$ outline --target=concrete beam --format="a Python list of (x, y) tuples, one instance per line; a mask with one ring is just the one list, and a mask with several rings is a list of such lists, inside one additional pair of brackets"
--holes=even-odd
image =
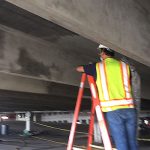
[[(83, 43), (88, 41), (84, 40), (78, 36), (73, 37), (69, 35), (65, 41), (62, 37), (62, 42), (49, 42), (39, 39), (41, 38), (34, 37), (13, 29), (2, 25), (0, 25), (0, 49), (1, 47), (0, 56), (0, 90), (24, 92), (45, 94), (76, 98), (78, 90), (78, 86), (80, 81), (80, 74), (75, 71), (75, 67), (80, 64), (83, 64), (84, 62), (89, 60), (87, 56), (80, 54), (82, 59), (78, 61), (78, 54), (76, 50), (79, 47), (73, 48), (74, 50), (70, 55), (71, 44), (75, 44), (70, 41), (75, 41), (74, 38), (77, 40), (75, 43), (78, 45), (77, 41), (82, 40)], [(63, 42), (63, 40), (69, 47), (61, 45)], [(84, 49), (86, 48), (79, 45)], [(68, 38), (70, 37), (74, 39)]]
[[(79, 36), (66, 36), (65, 38), (61, 37), (59, 41), (54, 42), (47, 42), (38, 38), (31, 36), (13, 29), (5, 26), (0, 25), (0, 45), (1, 49), (0, 54), (0, 72), (8, 73), (12, 73), (17, 76), (17, 74), (23, 75), (25, 77), (32, 77), (36, 79), (40, 79), (48, 81), (52, 81), (60, 83), (63, 83), (71, 85), (78, 85), (80, 79), (80, 75), (76, 72), (75, 67), (81, 64), (87, 63), (94, 58), (92, 55), (84, 55), (84, 53), (78, 53), (78, 46), (74, 46), (72, 51), (70, 51), (71, 44), (78, 45), (78, 41), (83, 41), (82, 49), (85, 49), (84, 44), (89, 41)], [(80, 57), (83, 59), (78, 59), (80, 54)], [(62, 44), (67, 43), (65, 46)]]
[(89, 39), (98, 43), (102, 43), (110, 48), (114, 49), (120, 53), (140, 62), (150, 67), (150, 58), (149, 60), (150, 54), (149, 50), (150, 44), (150, 25), (149, 27), (150, 21), (150, 10), (149, 12), (150, 1), (146, 0), (141, 1), (139, 0), (136, 1), (132, 0), (120, 0), (116, 1), (108, 0), (64, 0), (26, 0), (22, 1), (18, 0), (6, 0), (9, 2), (44, 18), (51, 21), (56, 23)]

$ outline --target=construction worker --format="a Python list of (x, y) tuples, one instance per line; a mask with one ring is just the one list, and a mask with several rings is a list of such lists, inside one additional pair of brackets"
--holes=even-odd
[(111, 134), (115, 143), (117, 150), (137, 150), (138, 146), (136, 137), (137, 125), (137, 115), (135, 107), (134, 100), (132, 94), (131, 73), (130, 68), (128, 64), (120, 60), (115, 59), (114, 56), (115, 52), (111, 49), (105, 46), (100, 44), (98, 49), (100, 50), (99, 54), (101, 61), (93, 64), (90, 64), (82, 66), (79, 66), (75, 69), (79, 72), (84, 72), (89, 75), (91, 75), (95, 78), (99, 96), (101, 108), (105, 115), (110, 128)]

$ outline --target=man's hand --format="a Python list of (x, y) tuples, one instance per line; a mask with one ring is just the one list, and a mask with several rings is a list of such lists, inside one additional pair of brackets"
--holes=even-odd
[(82, 66), (78, 66), (76, 69), (76, 71), (80, 72), (84, 72), (84, 67)]

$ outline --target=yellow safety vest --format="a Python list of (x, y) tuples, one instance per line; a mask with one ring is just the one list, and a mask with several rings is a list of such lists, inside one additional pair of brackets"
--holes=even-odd
[(97, 85), (100, 102), (101, 107), (103, 112), (106, 112), (119, 109), (128, 108), (134, 108), (133, 98), (132, 97), (131, 92), (130, 77), (130, 73), (129, 66), (125, 63), (121, 61), (119, 61), (113, 58), (108, 58), (101, 62), (96, 64), (96, 70), (97, 76), (96, 83)]

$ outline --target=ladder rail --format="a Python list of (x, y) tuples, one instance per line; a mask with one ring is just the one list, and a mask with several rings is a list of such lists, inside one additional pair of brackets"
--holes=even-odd
[[(105, 149), (106, 150), (113, 150), (107, 128), (103, 113), (100, 106), (100, 101), (99, 99), (97, 90), (95, 82), (93, 77), (88, 75), (87, 76), (87, 77), (90, 88), (92, 99), (92, 104), (91, 111), (90, 122), (89, 126), (88, 137), (87, 150), (91, 150), (92, 141), (93, 137), (92, 138), (93, 133), (94, 119), (94, 114), (96, 111), (96, 114), (98, 122), (100, 129), (103, 142)], [(73, 146), (73, 144), (75, 133), (78, 117), (80, 109), (80, 107), (83, 95), (85, 81), (86, 79), (86, 75), (87, 74), (83, 73), (81, 78), (80, 87), (78, 93), (77, 100), (75, 108), (73, 120), (70, 132), (67, 148), (67, 150), (72, 150)]]
[(92, 98), (94, 105), (95, 109), (98, 122), (100, 129), (103, 142), (104, 146), (106, 150), (112, 150), (112, 146), (108, 132), (108, 131), (105, 120), (103, 113), (100, 106), (100, 102), (96, 86), (95, 82), (93, 77), (88, 75), (89, 76), (87, 76), (91, 92), (92, 96)]
[(73, 120), (70, 133), (68, 143), (67, 150), (72, 150), (75, 133), (76, 127), (77, 124), (75, 123), (77, 122), (80, 108), (83, 95), (85, 81), (86, 79), (86, 75), (87, 74), (83, 73), (81, 78), (80, 87), (78, 93), (76, 104), (74, 114)]

